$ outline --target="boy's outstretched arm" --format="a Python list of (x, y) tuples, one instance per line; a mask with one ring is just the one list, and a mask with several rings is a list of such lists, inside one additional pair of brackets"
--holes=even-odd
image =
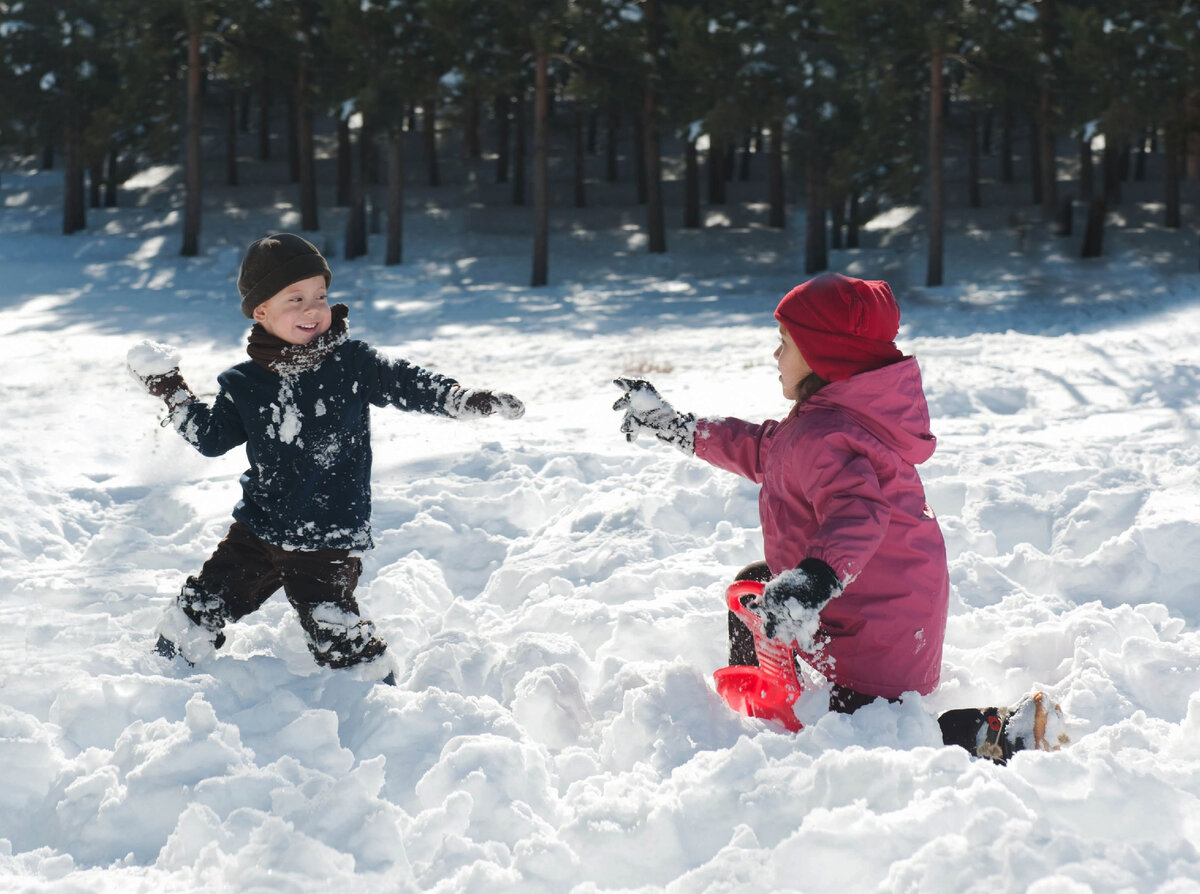
[(405, 410), (443, 415), (453, 418), (476, 418), (493, 415), (516, 420), (524, 414), (524, 403), (510, 394), (483, 389), (464, 388), (453, 378), (429, 371), (402, 359), (389, 359), (374, 349), (364, 346), (356, 357), (369, 388), (371, 403), (377, 406), (391, 405)]
[(169, 346), (144, 341), (131, 348), (127, 355), (127, 368), (134, 378), (141, 383), (148, 393), (163, 400), (168, 408), (168, 415), (163, 425), (171, 424), (183, 438), (202, 454), (208, 456), (218, 456), (246, 441), (246, 435), (231, 401), (220, 396), (212, 407), (197, 398), (180, 374), (178, 352)]
[(681, 414), (674, 410), (647, 380), (623, 378), (614, 379), (614, 383), (624, 392), (613, 405), (613, 410), (624, 413), (620, 428), (627, 440), (633, 442), (640, 433), (650, 433), (659, 440), (672, 445), (686, 454), (693, 455), (696, 429), (696, 416), (691, 413)]

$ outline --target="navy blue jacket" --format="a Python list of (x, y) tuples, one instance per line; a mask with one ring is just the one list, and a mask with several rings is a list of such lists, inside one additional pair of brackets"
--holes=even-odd
[(403, 361), (387, 359), (362, 341), (348, 339), (314, 368), (284, 377), (249, 359), (219, 375), (220, 392), (211, 405), (195, 399), (172, 414), (172, 423), (187, 441), (205, 456), (218, 456), (244, 443), (250, 465), (241, 478), (243, 495), (232, 515), (263, 540), (289, 550), (312, 550), (328, 548), (363, 550), (373, 546), (370, 527), (372, 458), (369, 421), (370, 405), (446, 415), (445, 398), (455, 381)]

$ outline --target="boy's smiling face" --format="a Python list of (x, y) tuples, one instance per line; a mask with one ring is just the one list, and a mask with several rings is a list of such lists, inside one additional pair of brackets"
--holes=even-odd
[(253, 318), (272, 334), (290, 344), (303, 346), (328, 330), (331, 324), (331, 312), (326, 295), (326, 282), (323, 275), (316, 275), (289, 285), (256, 307), (253, 312)]

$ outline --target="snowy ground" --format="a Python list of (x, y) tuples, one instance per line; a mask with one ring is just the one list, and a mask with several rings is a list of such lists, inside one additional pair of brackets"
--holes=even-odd
[[(178, 210), (152, 174), (130, 184), (121, 209), (91, 213), (89, 234), (61, 237), (56, 176), (7, 170), (0, 181), (0, 411), (0, 887), (7, 891), (233, 891), (614, 892), (1200, 892), (1200, 442), (1200, 293), (1195, 232), (1163, 233), (1156, 210), (1126, 202), (1127, 229), (1109, 234), (1104, 260), (1077, 262), (1075, 240), (1056, 241), (997, 212), (951, 217), (946, 287), (926, 290), (918, 223), (899, 210), (875, 222), (862, 249), (832, 253), (836, 270), (894, 281), (904, 312), (901, 346), (920, 357), (940, 448), (922, 474), (947, 536), (954, 587), (942, 685), (929, 697), (823, 717), (817, 692), (801, 701), (802, 733), (789, 735), (731, 713), (714, 694), (710, 673), (724, 662), (724, 584), (761, 551), (754, 486), (658, 446), (625, 443), (616, 430), (614, 374), (644, 373), (680, 409), (758, 419), (786, 413), (774, 375), (772, 307), (801, 278), (803, 233), (762, 230), (762, 208), (714, 214), (705, 233), (670, 232), (667, 256), (643, 251), (640, 211), (605, 204), (582, 214), (599, 232), (575, 229), (580, 212), (556, 211), (549, 288), (529, 290), (529, 209), (482, 208), (469, 190), (411, 191), (404, 267), (338, 260), (339, 217), (327, 209), (317, 242), (331, 249), (335, 298), (350, 303), (352, 334), (470, 384), (508, 389), (528, 402), (524, 420), (464, 423), (376, 411), (375, 550), (368, 555), (359, 597), (402, 663), (399, 688), (371, 687), (311, 665), (297, 623), (280, 596), (234, 629), (219, 659), (187, 674), (149, 653), (158, 614), (226, 530), (244, 457), (202, 458), (174, 434), (124, 371), (125, 350), (142, 337), (178, 345), (192, 386), (211, 394), (217, 373), (245, 356), (233, 281), (243, 245), (270, 229), (298, 227), (287, 186), (270, 216), (239, 211), (211, 192), (200, 259), (179, 259)], [(1040, 686), (1068, 712), (1074, 743), (1064, 752), (1021, 754), (1005, 769), (939, 745), (935, 715), (946, 708), (1010, 702)]]

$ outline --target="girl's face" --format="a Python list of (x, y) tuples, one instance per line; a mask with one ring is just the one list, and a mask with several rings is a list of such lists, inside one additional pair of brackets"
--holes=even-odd
[(320, 274), (291, 284), (254, 309), (253, 316), (266, 330), (289, 344), (304, 345), (329, 329), (331, 324), (331, 310), (327, 302), (325, 277)]
[(784, 398), (795, 401), (799, 395), (799, 386), (812, 372), (786, 328), (781, 323), (779, 327), (780, 343), (773, 355), (780, 373), (779, 377)]

